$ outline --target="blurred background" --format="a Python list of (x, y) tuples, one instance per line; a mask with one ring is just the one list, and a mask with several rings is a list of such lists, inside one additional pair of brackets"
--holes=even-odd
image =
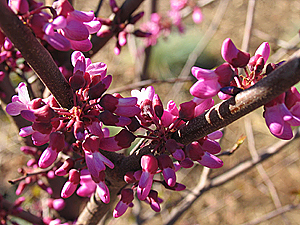
[[(300, 164), (299, 155), (300, 141), (296, 140), (284, 147), (281, 151), (258, 166), (254, 167), (222, 185), (206, 192), (192, 204), (190, 208), (174, 223), (180, 225), (197, 224), (242, 224), (250, 222), (287, 205), (299, 203), (300, 191)], [(148, 79), (161, 80), (166, 80), (179, 77), (191, 53), (196, 49), (203, 49), (202, 53), (197, 55), (195, 65), (199, 67), (211, 69), (223, 63), (220, 52), (222, 43), (225, 38), (231, 38), (237, 47), (241, 48), (244, 34), (249, 0), (229, 0), (228, 5), (224, 5), (224, 0), (199, 1), (203, 16), (203, 21), (199, 24), (195, 24), (189, 15), (183, 21), (185, 32), (180, 34), (175, 27), (167, 38), (160, 38), (157, 45), (152, 46), (147, 73)], [(271, 47), (271, 56), (268, 61), (275, 63), (288, 58), (293, 52), (299, 48), (300, 8), (300, 1), (294, 0), (262, 0), (256, 2), (253, 21), (253, 28), (249, 44), (249, 51), (252, 56), (257, 48), (263, 41), (268, 41)], [(231, 150), (242, 137), (248, 136), (235, 152), (229, 156), (220, 156), (224, 162), (223, 168), (211, 171), (208, 177), (215, 177), (246, 160), (252, 159), (249, 149), (254, 148), (259, 153), (280, 140), (271, 135), (262, 116), (263, 112), (261, 107), (247, 116), (235, 122), (224, 129), (224, 136), (220, 143), (223, 151)], [(199, 165), (189, 169), (181, 170), (177, 177), (179, 181), (187, 186), (187, 190), (180, 192), (174, 192), (166, 190), (160, 186), (155, 187), (164, 202), (161, 207), (165, 209), (162, 213), (153, 213), (148, 205), (135, 201), (135, 207), (129, 210), (119, 219), (106, 219), (105, 224), (164, 224), (164, 220), (173, 207), (198, 184), (203, 168)], [(117, 90), (122, 87), (135, 83), (140, 79), (137, 75), (137, 69), (140, 65), (141, 56), (139, 52), (143, 47), (143, 40), (130, 37), (127, 45), (123, 47), (119, 57), (114, 54), (116, 39), (111, 39), (108, 44), (92, 57), (93, 62), (105, 62), (108, 66), (108, 73), (113, 75), (112, 89)], [(1, 110), (0, 125), (0, 175), (1, 179), (0, 186), (1, 193), (10, 200), (14, 200), (16, 187), (11, 185), (7, 181), (19, 176), (17, 169), (26, 163), (28, 159), (19, 150), (21, 143), (17, 130), (5, 113)], [(188, 90), (196, 80), (188, 73), (187, 81), (173, 89), (174, 82), (169, 83), (165, 82), (153, 84), (157, 93), (161, 96), (165, 104), (172, 98), (178, 105), (182, 102), (193, 99)], [(300, 224), (300, 209), (293, 209), (285, 213), (259, 223), (260, 224)], [(90, 0), (73, 0), (74, 9), (85, 11), (95, 10), (98, 2)], [(28, 199), (39, 198), (44, 194), (38, 187), (32, 187), (25, 195)], [(104, 0), (98, 16), (106, 18), (110, 15), (109, 1)], [(156, 0), (158, 13), (165, 13), (169, 8), (169, 1)], [(146, 11), (144, 21), (138, 22), (137, 27), (149, 18), (148, 12), (150, 1), (146, 0), (137, 12)], [(129, 96), (131, 91), (125, 90), (120, 93), (124, 96)], [(30, 199), (24, 206), (30, 208)], [(117, 1), (119, 7), (124, 1)]]

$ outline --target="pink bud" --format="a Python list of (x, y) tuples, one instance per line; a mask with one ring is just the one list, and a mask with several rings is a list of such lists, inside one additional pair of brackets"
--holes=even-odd
[(42, 154), (39, 160), (38, 164), (40, 168), (46, 168), (50, 166), (56, 159), (58, 155), (58, 152), (57, 151), (52, 149), (52, 148), (49, 147), (45, 149)]
[(112, 80), (112, 76), (111, 75), (107, 75), (103, 80), (99, 82), (95, 85), (90, 88), (88, 93), (89, 97), (90, 100), (100, 98), (105, 91), (107, 90), (110, 85)]
[(60, 211), (64, 208), (66, 204), (64, 200), (62, 199), (54, 199), (52, 203), (53, 209), (57, 210), (55, 211)]
[(204, 154), (204, 152), (199, 143), (200, 142), (195, 141), (193, 142), (186, 147), (187, 153), (187, 154), (189, 157), (191, 159), (195, 161), (201, 159)]
[(100, 138), (98, 136), (94, 136), (94, 135), (92, 136), (88, 136), (84, 141), (82, 144), (82, 146), (86, 151), (95, 152), (99, 150)]
[(126, 183), (135, 183), (137, 181), (135, 177), (134, 178), (134, 173), (136, 172), (131, 171), (127, 172), (124, 176), (124, 179)]
[(53, 128), (51, 123), (50, 122), (46, 123), (40, 123), (34, 122), (32, 125), (33, 130), (37, 131), (43, 134), (50, 134), (52, 130), (52, 128)]
[(193, 8), (193, 12), (192, 17), (194, 22), (197, 23), (201, 23), (203, 19), (203, 16), (200, 8), (196, 6), (196, 7)]
[(122, 46), (126, 45), (127, 41), (126, 36), (127, 38), (127, 32), (123, 31), (121, 31), (118, 35), (118, 41), (120, 46)]
[(36, 147), (26, 146), (21, 146), (20, 149), (23, 153), (33, 155), (35, 155), (37, 151), (37, 148)]
[(56, 175), (58, 176), (62, 176), (66, 175), (69, 171), (74, 165), (74, 163), (75, 163), (73, 159), (69, 158), (67, 159), (66, 159), (62, 166), (58, 168), (55, 172)]
[(75, 121), (74, 126), (74, 135), (76, 139), (80, 141), (84, 140), (84, 123), (81, 121)]
[(134, 24), (144, 16), (144, 12), (139, 12), (139, 13), (133, 16), (129, 19), (129, 23)]
[(83, 87), (85, 86), (86, 82), (83, 76), (83, 72), (79, 71), (75, 71), (77, 72), (72, 76), (69, 78), (69, 82), (73, 90), (78, 90)]
[(163, 114), (164, 111), (162, 102), (160, 98), (156, 93), (153, 98), (153, 100), (152, 105), (155, 113), (158, 118), (161, 118)]
[(181, 104), (180, 103), (179, 110), (179, 118), (185, 121), (188, 121), (194, 118), (194, 110), (196, 106), (196, 103), (192, 101), (188, 101), (190, 102), (185, 102)]
[(117, 13), (119, 11), (119, 7), (117, 5), (115, 0), (111, 0), (109, 1), (111, 9), (113, 13)]
[(158, 162), (156, 158), (151, 154), (146, 155), (142, 156), (141, 160), (141, 164), (143, 171), (150, 172), (148, 173), (155, 174), (158, 168)]
[(265, 63), (266, 63), (269, 57), (270, 53), (270, 47), (268, 42), (263, 42), (256, 51), (255, 54), (256, 55), (261, 55), (263, 58)]
[(238, 50), (230, 38), (226, 38), (228, 39), (225, 39), (222, 45), (221, 53), (223, 58), (234, 67), (244, 67), (247, 65), (250, 58), (250, 54), (242, 51)]

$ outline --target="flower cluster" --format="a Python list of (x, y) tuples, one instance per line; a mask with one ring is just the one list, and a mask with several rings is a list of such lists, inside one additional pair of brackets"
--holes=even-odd
[[(165, 110), (159, 97), (152, 86), (140, 90), (132, 90), (132, 97), (125, 98), (118, 94), (105, 94), (112, 80), (112, 76), (107, 74), (107, 65), (101, 62), (93, 63), (80, 52), (76, 50), (71, 56), (71, 61), (74, 68), (73, 73), (68, 80), (74, 94), (74, 106), (70, 109), (61, 108), (51, 94), (47, 99), (38, 98), (30, 100), (26, 85), (21, 82), (18, 87), (18, 95), (13, 96), (12, 102), (7, 105), (6, 110), (12, 116), (20, 115), (27, 120), (32, 122), (31, 126), (21, 128), (20, 136), (25, 137), (30, 135), (35, 146), (41, 146), (48, 143), (46, 148), (41, 154), (36, 148), (24, 147), (23, 151), (34, 156), (28, 165), (33, 168), (39, 167), (44, 169), (48, 168), (57, 176), (69, 176), (68, 180), (64, 185), (61, 192), (61, 198), (68, 198), (77, 190), (77, 194), (84, 197), (90, 196), (95, 190), (103, 202), (107, 204), (110, 200), (110, 194), (105, 181), (106, 167), (113, 169), (115, 166), (113, 162), (104, 156), (106, 152), (115, 152), (129, 147), (136, 138), (146, 138), (141, 148), (148, 146), (150, 150), (141, 159), (141, 170), (129, 171), (125, 176), (125, 181), (131, 184), (131, 188), (121, 190), (121, 200), (116, 207), (114, 214), (115, 217), (121, 216), (132, 203), (134, 192), (136, 192), (139, 199), (148, 203), (154, 211), (159, 211), (162, 200), (158, 197), (157, 191), (151, 189), (154, 182), (160, 184), (169, 189), (179, 191), (185, 189), (184, 185), (176, 182), (176, 172), (181, 168), (190, 168), (196, 162), (211, 168), (220, 168), (224, 163), (214, 155), (220, 152), (221, 148), (217, 141), (223, 135), (219, 130), (186, 146), (172, 139), (172, 134), (187, 122), (213, 106), (214, 102), (212, 98), (202, 99), (195, 97), (190, 101), (180, 104), (179, 109), (174, 102), (170, 101)], [(20, 194), (27, 184), (35, 180), (40, 182), (40, 176), (38, 175), (21, 182), (17, 191)], [(108, 130), (102, 125), (120, 127), (120, 132), (114, 136), (110, 136)], [(60, 208), (61, 199), (49, 200), (49, 205), (54, 208)], [(146, 131), (145, 135), (136, 135), (132, 133), (136, 131)], [(51, 190), (44, 183), (42, 188), (51, 194)], [(162, 174), (163, 180), (157, 179), (158, 174)], [(76, 164), (79, 160), (81, 164), (80, 168)], [(81, 157), (75, 158), (73, 152)]]
[[(106, 129), (102, 129), (103, 124), (123, 127), (130, 124), (134, 116), (141, 111), (136, 105), (137, 101), (136, 97), (124, 98), (119, 95), (103, 95), (111, 83), (112, 77), (106, 74), (107, 66), (103, 63), (91, 63), (90, 59), (86, 59), (81, 52), (74, 52), (72, 55), (72, 63), (74, 67), (73, 75), (69, 78), (69, 82), (74, 91), (74, 108), (67, 110), (59, 107), (52, 95), (45, 99), (36, 99), (30, 100), (25, 83), (20, 83), (18, 87), (18, 94), (12, 98), (12, 103), (8, 104), (6, 110), (9, 114), (15, 116), (20, 114), (24, 118), (32, 122), (31, 126), (25, 127), (20, 130), (20, 135), (24, 137), (31, 135), (34, 144), (40, 146), (48, 142), (48, 146), (41, 155), (38, 162), (38, 166), (42, 168), (46, 168), (53, 164), (57, 158), (60, 152), (67, 152), (71, 149), (81, 154), (94, 181), (102, 188), (105, 175), (104, 171), (106, 166), (113, 168), (114, 164), (99, 152), (100, 148), (107, 151), (117, 151), (129, 147), (131, 143), (136, 138), (131, 132), (126, 129), (122, 129), (117, 135), (110, 137)], [(80, 181), (78, 170), (72, 170), (69, 175), (69, 179), (62, 191), (62, 197), (69, 197), (75, 190)], [(74, 163), (72, 160), (67, 160), (55, 173), (60, 176), (66, 175), (73, 167)], [(71, 131), (76, 141), (71, 145), (65, 140)]]
[[(93, 12), (84, 12), (75, 10), (67, 0), (61, 0), (54, 2), (52, 7), (47, 7), (34, 1), (22, 0), (10, 0), (9, 5), (22, 21), (30, 27), (37, 37), (47, 42), (57, 50), (64, 51), (71, 49), (83, 51), (88, 51), (91, 49), (92, 45), (89, 39), (89, 35), (97, 32), (101, 28), (101, 24), (95, 17)], [(52, 14), (52, 16), (42, 10), (48, 8), (49, 8)]]
[(157, 44), (157, 40), (160, 36), (167, 37), (171, 32), (173, 26), (177, 27), (179, 32), (182, 33), (184, 32), (184, 26), (182, 22), (183, 16), (184, 18), (182, 11), (188, 7), (192, 8), (192, 18), (195, 23), (202, 23), (203, 17), (201, 10), (194, 1), (182, 0), (170, 0), (170, 9), (165, 16), (158, 13), (152, 13), (149, 21), (141, 25), (141, 29), (152, 34), (144, 40), (146, 40), (145, 46), (153, 46)]
[[(226, 62), (220, 66), (213, 70), (209, 70), (196, 67), (192, 67), (192, 74), (199, 80), (191, 87), (190, 92), (193, 96), (204, 99), (213, 97), (218, 94), (219, 97), (224, 100), (229, 98), (244, 89), (246, 89), (253, 85), (258, 81), (262, 79), (279, 66), (281, 63), (276, 64), (270, 63), (266, 66), (265, 66), (270, 54), (270, 48), (267, 42), (262, 43), (256, 51), (254, 55), (251, 58), (249, 53), (237, 49), (231, 39), (227, 38), (223, 43), (221, 51), (222, 56)], [(267, 125), (274, 136), (283, 139), (291, 139), (293, 136), (291, 126), (300, 126), (300, 119), (298, 109), (300, 99), (300, 95), (294, 86), (290, 90), (268, 103), (264, 107), (265, 110), (264, 115)], [(240, 68), (244, 71), (245, 75), (238, 74), (238, 68)]]
[[(148, 203), (155, 212), (160, 211), (159, 203), (163, 202), (158, 196), (157, 191), (151, 189), (154, 182), (162, 185), (166, 188), (171, 190), (180, 191), (185, 189), (185, 185), (176, 182), (176, 172), (181, 168), (190, 168), (196, 162), (211, 168), (220, 168), (224, 163), (214, 155), (221, 151), (220, 145), (216, 140), (222, 137), (222, 132), (217, 131), (205, 137), (195, 141), (190, 144), (186, 145), (176, 142), (172, 137), (172, 133), (178, 129), (182, 125), (186, 122), (201, 114), (206, 110), (210, 108), (214, 103), (212, 99), (203, 100), (195, 97), (192, 101), (181, 103), (178, 109), (173, 101), (170, 100), (165, 110), (159, 97), (155, 92), (154, 88), (151, 86), (140, 91), (134, 89), (131, 94), (139, 99), (137, 103), (141, 110), (137, 117), (139, 121), (139, 127), (144, 128), (147, 132), (147, 138), (151, 140), (151, 153), (141, 157), (141, 170), (135, 171), (129, 171), (124, 178), (127, 183), (132, 184), (131, 188), (123, 189), (121, 193), (121, 200), (117, 205), (113, 213), (114, 217), (118, 217), (125, 213), (126, 209), (131, 206), (135, 191), (139, 199)], [(157, 174), (162, 174), (163, 180), (154, 179)]]

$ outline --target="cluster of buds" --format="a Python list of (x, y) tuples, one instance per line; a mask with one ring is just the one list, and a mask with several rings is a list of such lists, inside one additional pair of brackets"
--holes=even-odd
[(144, 32), (138, 29), (133, 31), (132, 30), (132, 25), (133, 25), (143, 17), (144, 13), (144, 12), (137, 13), (136, 15), (131, 16), (124, 22), (121, 21), (121, 11), (119, 7), (117, 5), (115, 0), (110, 0), (110, 5), (111, 9), (114, 14), (114, 18), (113, 19), (107, 18), (99, 18), (99, 20), (103, 26), (102, 27), (97, 33), (97, 36), (102, 37), (104, 37), (109, 36), (113, 34), (115, 35), (117, 40), (116, 45), (114, 49), (114, 54), (119, 55), (121, 51), (122, 46), (126, 45), (127, 43), (127, 38), (129, 34), (133, 35), (137, 37), (148, 37), (152, 34), (148, 32)]
[[(40, 168), (46, 168), (52, 165), (57, 159), (60, 152), (68, 153), (73, 150), (83, 157), (78, 160), (84, 160), (94, 182), (105, 190), (100, 197), (109, 195), (108, 190), (104, 182), (105, 178), (104, 170), (106, 166), (113, 168), (114, 164), (108, 159), (100, 153), (99, 149), (107, 151), (117, 151), (128, 147), (137, 137), (124, 127), (132, 123), (132, 117), (140, 113), (140, 109), (136, 105), (138, 99), (134, 97), (124, 98), (120, 95), (115, 95), (104, 94), (111, 82), (112, 76), (106, 74), (107, 68), (106, 64), (102, 63), (91, 63), (90, 59), (85, 58), (83, 54), (75, 51), (71, 57), (72, 63), (74, 67), (73, 75), (69, 78), (69, 82), (74, 92), (74, 107), (69, 110), (60, 108), (53, 96), (43, 99), (39, 98), (30, 100), (26, 85), (21, 82), (18, 87), (18, 95), (13, 96), (12, 103), (8, 104), (6, 110), (12, 116), (20, 115), (24, 118), (32, 122), (31, 126), (21, 128), (20, 135), (24, 137), (31, 135), (34, 144), (40, 146), (49, 142), (48, 146), (42, 153), (39, 158), (37, 163)], [(54, 172), (57, 176), (63, 176), (69, 173), (69, 179), (62, 191), (62, 197), (69, 197), (75, 190), (80, 181), (80, 171), (72, 170), (75, 162), (71, 159), (66, 161), (63, 165)], [(112, 126), (117, 126), (123, 128), (117, 135), (109, 137), (109, 133), (106, 129), (102, 129), (102, 124)], [(75, 139), (74, 143), (68, 143), (65, 139), (72, 133)]]
[[(69, 178), (62, 189), (61, 198), (68, 198), (77, 190), (78, 195), (86, 197), (96, 191), (103, 202), (107, 204), (110, 200), (110, 194), (105, 181), (106, 167), (112, 169), (116, 166), (105, 155), (105, 151), (113, 152), (128, 148), (136, 138), (144, 138), (149, 141), (140, 146), (151, 145), (150, 153), (141, 157), (141, 170), (128, 172), (125, 177), (126, 182), (131, 183), (132, 188), (122, 190), (121, 202), (117, 206), (113, 216), (118, 217), (124, 213), (128, 207), (132, 206), (133, 194), (135, 190), (139, 199), (149, 203), (153, 210), (159, 211), (162, 200), (158, 197), (157, 191), (151, 189), (154, 181), (169, 189), (178, 191), (183, 190), (185, 186), (176, 182), (176, 173), (181, 167), (189, 168), (196, 162), (211, 168), (220, 168), (224, 163), (214, 155), (220, 152), (221, 148), (217, 141), (222, 135), (220, 131), (215, 132), (188, 145), (184, 145), (171, 138), (172, 134), (187, 122), (211, 107), (214, 103), (212, 99), (201, 99), (196, 97), (192, 100), (181, 104), (178, 109), (174, 102), (170, 101), (165, 110), (159, 97), (152, 86), (140, 90), (132, 90), (132, 97), (124, 98), (119, 94), (105, 94), (112, 80), (112, 76), (107, 74), (107, 65), (101, 62), (93, 63), (80, 52), (76, 50), (71, 56), (71, 61), (74, 68), (73, 73), (68, 80), (74, 94), (74, 106), (70, 109), (61, 108), (52, 95), (45, 99), (38, 98), (30, 100), (26, 85), (21, 82), (18, 87), (18, 95), (13, 96), (12, 102), (7, 105), (6, 110), (12, 116), (20, 115), (27, 120), (32, 122), (31, 126), (21, 128), (20, 134), (23, 138), (30, 134), (33, 142), (37, 147), (49, 143), (42, 153), (33, 148), (28, 147), (23, 150), (35, 157), (29, 166), (33, 168), (39, 167), (45, 169), (49, 168), (49, 173), (58, 176), (64, 176), (69, 174)], [(120, 127), (120, 132), (114, 136), (110, 136), (108, 130), (102, 125)], [(53, 208), (61, 206), (61, 200), (53, 200), (48, 202)], [(133, 135), (136, 130), (148, 132), (144, 135)], [(155, 178), (160, 172), (165, 179), (159, 180)], [(27, 180), (20, 182), (20, 188), (24, 189), (23, 184)], [(81, 167), (76, 166), (76, 162), (81, 162)], [(81, 157), (75, 158), (73, 152)], [(70, 155), (67, 159), (61, 155)], [(41, 180), (37, 175), (36, 180)], [(62, 158), (66, 159), (62, 164)]]
[[(155, 92), (153, 86), (151, 86), (140, 91), (134, 89), (131, 95), (138, 98), (137, 104), (142, 111), (136, 116), (139, 122), (135, 129), (144, 128), (147, 132), (145, 138), (151, 140), (151, 153), (141, 157), (141, 170), (127, 172), (124, 178), (126, 182), (132, 185), (131, 188), (124, 189), (121, 193), (121, 199), (114, 211), (114, 217), (118, 217), (124, 214), (127, 208), (132, 206), (132, 202), (135, 191), (139, 199), (148, 203), (155, 212), (160, 211), (159, 203), (163, 202), (158, 196), (157, 191), (151, 189), (154, 182), (162, 185), (166, 188), (171, 190), (178, 191), (184, 190), (185, 186), (176, 181), (176, 172), (181, 168), (189, 168), (193, 166), (195, 161), (209, 168), (220, 168), (224, 163), (214, 155), (221, 151), (220, 145), (216, 140), (222, 137), (222, 132), (217, 131), (205, 137), (186, 145), (179, 143), (174, 139), (172, 139), (172, 134), (188, 121), (201, 114), (206, 110), (213, 106), (214, 103), (212, 99), (203, 100), (195, 97), (193, 100), (180, 104), (179, 110), (173, 101), (170, 100), (165, 110), (159, 97)], [(158, 174), (162, 174), (163, 180), (157, 179)]]
[[(209, 70), (196, 67), (192, 67), (192, 74), (199, 80), (191, 87), (190, 92), (193, 96), (204, 99), (217, 95), (223, 100), (227, 99), (243, 90), (248, 88), (260, 80), (267, 76), (283, 62), (277, 64), (271, 63), (266, 65), (270, 52), (270, 48), (267, 42), (262, 43), (256, 51), (254, 55), (251, 58), (249, 53), (237, 49), (231, 39), (228, 38), (224, 40), (221, 51), (222, 56), (226, 62), (220, 66), (213, 70)], [(291, 139), (293, 136), (291, 126), (300, 126), (300, 115), (298, 110), (300, 99), (300, 95), (296, 88), (293, 87), (264, 106), (265, 111), (264, 116), (268, 127), (272, 134), (277, 137), (283, 139)], [(239, 74), (239, 68), (244, 71), (244, 75)]]
[[(89, 39), (89, 35), (97, 32), (101, 28), (101, 24), (95, 17), (93, 12), (84, 12), (75, 10), (67, 0), (61, 0), (54, 2), (52, 7), (44, 6), (40, 3), (38, 3), (33, 0), (10, 0), (9, 5), (14, 12), (18, 15), (20, 19), (30, 27), (37, 37), (49, 43), (54, 48), (61, 51), (66, 51), (70, 49), (84, 51), (88, 51), (91, 49), (92, 45)], [(45, 9), (50, 9), (51, 15), (43, 11)], [(1, 34), (0, 36), (0, 42), (1, 40)]]

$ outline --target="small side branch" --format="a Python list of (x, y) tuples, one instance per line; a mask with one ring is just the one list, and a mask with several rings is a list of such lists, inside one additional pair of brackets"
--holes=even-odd
[(216, 105), (206, 112), (190, 121), (187, 125), (183, 127), (174, 134), (173, 138), (177, 141), (186, 144), (190, 143), (195, 140), (197, 140), (221, 128), (226, 126), (267, 103), (276, 97), (281, 94), (300, 81), (300, 49), (288, 61), (268, 75), (268, 76), (248, 89), (241, 92), (235, 96), (221, 103)]

